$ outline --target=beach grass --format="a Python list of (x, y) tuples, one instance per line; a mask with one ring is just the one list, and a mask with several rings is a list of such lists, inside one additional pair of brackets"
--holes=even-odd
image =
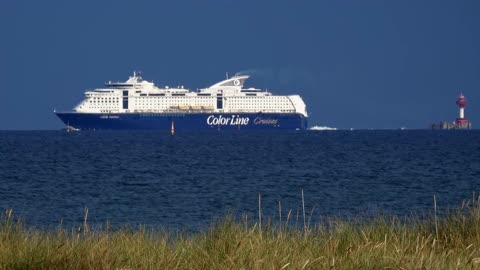
[(292, 213), (286, 214), (284, 220), (274, 222), (263, 217), (262, 223), (257, 219), (225, 217), (203, 231), (191, 234), (174, 233), (143, 227), (114, 229), (89, 227), (87, 210), (83, 226), (71, 229), (58, 228), (51, 230), (28, 228), (14, 216), (11, 210), (5, 212), (0, 223), (0, 269), (7, 269), (288, 269), (480, 269), (480, 210), (478, 198), (463, 203), (460, 208), (438, 217), (435, 213), (428, 217), (413, 217), (401, 218), (382, 216), (354, 219), (330, 219), (313, 226), (303, 223), (305, 219), (300, 214), (300, 226), (291, 226)]

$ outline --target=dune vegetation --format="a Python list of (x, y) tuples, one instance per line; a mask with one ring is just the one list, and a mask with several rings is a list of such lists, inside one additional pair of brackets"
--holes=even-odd
[(124, 228), (112, 230), (107, 227), (91, 229), (88, 223), (86, 210), (84, 225), (70, 230), (59, 228), (51, 230), (28, 228), (9, 210), (3, 214), (0, 226), (0, 269), (7, 269), (387, 269), (480, 269), (480, 208), (478, 199), (473, 199), (465, 202), (456, 210), (437, 218), (436, 212), (429, 217), (414, 217), (400, 218), (384, 216), (349, 220), (333, 219), (311, 226), (304, 222), (304, 215), (300, 214), (300, 226), (290, 225), (296, 222), (289, 211), (283, 220), (272, 221), (260, 216), (253, 219), (226, 217), (202, 232), (190, 234), (174, 233), (142, 227), (136, 228)]

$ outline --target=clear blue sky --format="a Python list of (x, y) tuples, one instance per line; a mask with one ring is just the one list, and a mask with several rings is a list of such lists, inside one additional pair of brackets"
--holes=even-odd
[(454, 120), (457, 113), (455, 98), (462, 90), (469, 101), (465, 114), (480, 128), (480, 0), (450, 1), (433, 0), (377, 1), (320, 1), (260, 1), (256, 0), (234, 1), (98, 1), (35, 1), (11, 0), (0, 2), (0, 129), (57, 129), (63, 126), (53, 113), (53, 109), (70, 109), (81, 100), (85, 89), (98, 87), (107, 81), (126, 80), (133, 70), (142, 70), (144, 78), (161, 85), (184, 85), (192, 89), (204, 87), (224, 78), (226, 72), (251, 71), (253, 76), (248, 85), (268, 89), (275, 93), (300, 93), (307, 103), (311, 125), (324, 125), (342, 128), (396, 128), (402, 126), (413, 128), (428, 127), (433, 121)]

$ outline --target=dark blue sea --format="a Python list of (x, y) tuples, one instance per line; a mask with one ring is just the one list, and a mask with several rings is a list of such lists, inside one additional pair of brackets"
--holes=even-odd
[(89, 209), (88, 222), (100, 225), (108, 222), (113, 225), (138, 225), (194, 231), (206, 227), (215, 219), (227, 213), (246, 214), (256, 218), (258, 214), (258, 198), (261, 193), (261, 206), (264, 217), (278, 218), (279, 201), (285, 215), (291, 208), (294, 214), (302, 205), (301, 193), (303, 188), (306, 211), (314, 220), (323, 217), (355, 217), (380, 213), (404, 216), (414, 213), (426, 213), (433, 209), (433, 196), (435, 192), (439, 209), (456, 207), (480, 192), (480, 131), (382, 130), (359, 131), (320, 131), (256, 132), (234, 131), (178, 133), (173, 137), (166, 133), (151, 131), (82, 132), (68, 133), (61, 131), (0, 131), (0, 210), (12, 209), (16, 215), (22, 217), (29, 226), (42, 227), (68, 226), (82, 223), (85, 208)]

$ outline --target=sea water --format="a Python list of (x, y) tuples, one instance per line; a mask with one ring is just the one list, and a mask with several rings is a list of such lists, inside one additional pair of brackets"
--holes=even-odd
[(433, 195), (436, 194), (438, 209), (445, 209), (457, 206), (480, 191), (480, 131), (383, 130), (335, 131), (224, 131), (176, 133), (172, 138), (167, 131), (95, 131), (67, 133), (63, 131), (0, 131), (0, 210), (11, 209), (29, 225), (39, 227), (72, 226), (83, 223), (85, 208), (89, 210), (88, 221), (93, 224), (138, 225), (186, 230), (195, 230), (210, 225), (213, 219), (232, 213), (257, 218), (259, 209), (259, 193), (263, 217), (279, 220), (279, 202), (285, 219), (290, 209), (294, 220), (302, 205), (302, 189), (307, 215), (315, 222), (326, 217), (356, 217), (380, 213), (401, 216), (427, 212), (433, 209)]

